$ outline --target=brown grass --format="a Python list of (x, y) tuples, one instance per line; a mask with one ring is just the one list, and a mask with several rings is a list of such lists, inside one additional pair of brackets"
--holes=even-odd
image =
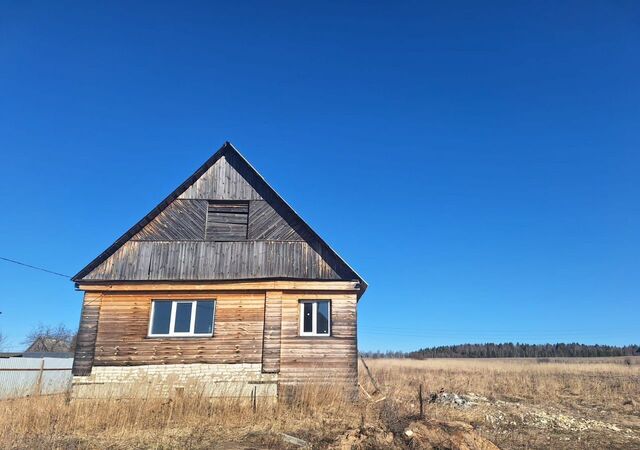
[(387, 389), (389, 397), (399, 403), (417, 408), (416, 393), (420, 384), (430, 393), (442, 391), (463, 395), (471, 393), (487, 399), (470, 408), (456, 408), (450, 405), (431, 404), (427, 405), (427, 416), (450, 420), (459, 420), (471, 423), (485, 436), (503, 448), (600, 448), (640, 448), (640, 357), (628, 358), (502, 359), (373, 360), (368, 363), (374, 374)]
[[(385, 399), (375, 403), (363, 396), (354, 403), (331, 387), (309, 387), (301, 390), (285, 402), (260, 401), (255, 413), (246, 399), (229, 398), (212, 401), (194, 393), (167, 400), (150, 398), (131, 400), (70, 401), (64, 396), (56, 396), (0, 401), (0, 448), (149, 448), (158, 449), (245, 448), (232, 446), (241, 443), (257, 448), (286, 448), (280, 433), (293, 435), (312, 443), (315, 448), (327, 448), (350, 430), (377, 430), (389, 440), (370, 442), (368, 448), (409, 448), (412, 444), (402, 439), (403, 431), (418, 413), (417, 390), (421, 383), (427, 393), (442, 391), (464, 395), (471, 392), (485, 399), (466, 409), (435, 403), (426, 405), (427, 417), (471, 423), (478, 432), (503, 448), (640, 448), (640, 360), (633, 359), (630, 366), (621, 359), (539, 361), (534, 359), (502, 360), (368, 360), (369, 366), (381, 386)], [(362, 369), (360, 375), (363, 386), (371, 392), (373, 387)]]
[[(395, 387), (396, 396), (404, 391), (406, 386), (422, 383), (427, 390), (436, 391), (442, 388), (449, 392), (462, 394), (471, 392), (494, 399), (501, 399), (521, 398), (536, 404), (561, 404), (563, 399), (576, 397), (583, 403), (589, 403), (602, 408), (617, 410), (625, 400), (639, 395), (640, 368), (640, 358), (628, 359), (633, 363), (628, 366), (622, 358), (584, 359), (530, 359), (441, 359), (419, 360), (375, 360), (368, 363), (385, 385)], [(399, 372), (402, 376), (403, 382), (392, 382), (398, 379)]]

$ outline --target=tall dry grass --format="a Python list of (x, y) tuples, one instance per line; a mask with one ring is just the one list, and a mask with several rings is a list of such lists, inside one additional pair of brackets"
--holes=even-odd
[(633, 357), (624, 359), (549, 359), (480, 359), (373, 360), (368, 363), (375, 376), (393, 391), (393, 396), (403, 398), (414, 396), (418, 385), (422, 383), (427, 391), (436, 392), (440, 390), (460, 394), (472, 392), (493, 399), (522, 399), (534, 404), (584, 403), (603, 408), (618, 409), (629, 399), (640, 399), (640, 358)]
[(113, 398), (72, 400), (67, 396), (48, 396), (18, 399), (0, 402), (0, 448), (188, 448), (209, 448), (217, 443), (257, 440), (260, 444), (278, 446), (281, 442), (281, 433), (288, 432), (309, 440), (320, 441), (326, 438), (326, 433), (336, 428), (345, 430), (357, 424), (360, 417), (355, 403), (340, 389), (328, 386), (306, 386), (290, 391), (286, 401), (279, 402), (266, 398), (258, 398), (255, 405), (247, 397), (222, 397), (213, 399), (202, 395), (198, 389), (186, 389), (183, 394), (167, 398), (145, 397), (138, 395), (130, 399)]
[[(247, 442), (257, 447), (283, 448), (281, 433), (291, 434), (312, 443), (315, 448), (326, 448), (347, 431), (371, 425), (387, 432), (401, 433), (408, 420), (417, 414), (417, 389), (422, 383), (427, 393), (443, 390), (460, 394), (472, 392), (493, 399), (505, 399), (536, 405), (583, 409), (582, 413), (607, 411), (614, 412), (640, 431), (640, 365), (636, 359), (630, 366), (622, 361), (594, 362), (573, 360), (561, 361), (511, 360), (368, 360), (368, 364), (384, 393), (375, 395), (373, 400), (386, 396), (384, 400), (374, 403), (363, 394), (357, 402), (334, 386), (308, 386), (295, 390), (279, 402), (259, 398), (255, 412), (249, 399), (233, 397), (211, 400), (196, 389), (186, 390), (184, 394), (168, 399), (140, 396), (135, 399), (71, 400), (65, 395), (0, 401), (0, 448), (49, 448), (53, 449), (98, 448), (174, 448), (197, 449), (211, 448), (223, 442)], [(528, 434), (521, 430), (502, 435), (500, 430), (484, 428), (484, 414), (428, 405), (427, 415), (472, 422), (489, 438), (497, 439), (503, 448), (554, 448), (554, 444), (537, 429)], [(373, 389), (365, 370), (360, 369), (360, 381), (370, 393)], [(572, 448), (564, 441), (560, 448)]]

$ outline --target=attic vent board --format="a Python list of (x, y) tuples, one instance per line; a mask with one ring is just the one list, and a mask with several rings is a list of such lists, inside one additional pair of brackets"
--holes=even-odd
[(206, 223), (205, 240), (210, 241), (243, 241), (247, 239), (248, 229), (248, 217), (249, 203), (245, 201), (244, 202), (228, 201), (208, 201), (208, 210)]

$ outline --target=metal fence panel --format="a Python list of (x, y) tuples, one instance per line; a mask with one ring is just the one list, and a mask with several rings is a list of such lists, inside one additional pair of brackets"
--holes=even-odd
[(40, 358), (9, 357), (11, 358), (0, 358), (0, 399), (23, 397), (33, 395), (43, 395), (67, 392), (70, 388), (72, 377), (71, 369), (73, 358), (52, 358), (46, 357)]

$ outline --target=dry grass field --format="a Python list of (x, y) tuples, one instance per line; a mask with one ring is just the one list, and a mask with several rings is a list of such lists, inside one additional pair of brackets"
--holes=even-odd
[(629, 358), (517, 359), (436, 359), (420, 361), (412, 360), (373, 360), (368, 363), (375, 376), (388, 391), (389, 397), (404, 404), (415, 403), (417, 387), (421, 382), (426, 391), (454, 393), (463, 396), (458, 403), (444, 395), (427, 406), (427, 417), (464, 421), (473, 425), (478, 432), (503, 449), (609, 449), (640, 449), (640, 357)]
[[(367, 360), (368, 364), (382, 391), (371, 398), (362, 393), (357, 403), (347, 400), (331, 387), (303, 389), (284, 402), (259, 402), (255, 412), (248, 401), (230, 398), (213, 402), (194, 393), (167, 400), (155, 399), (85, 401), (70, 401), (63, 396), (20, 399), (0, 402), (0, 448), (45, 449), (105, 448), (114, 449), (301, 448), (283, 439), (282, 432), (304, 440), (313, 448), (360, 449), (442, 448), (495, 449), (488, 440), (505, 449), (640, 449), (640, 358), (552, 360), (520, 359), (490, 360)], [(421, 383), (425, 393), (425, 419), (419, 419), (418, 390)], [(373, 386), (361, 366), (361, 383), (371, 393)]]

